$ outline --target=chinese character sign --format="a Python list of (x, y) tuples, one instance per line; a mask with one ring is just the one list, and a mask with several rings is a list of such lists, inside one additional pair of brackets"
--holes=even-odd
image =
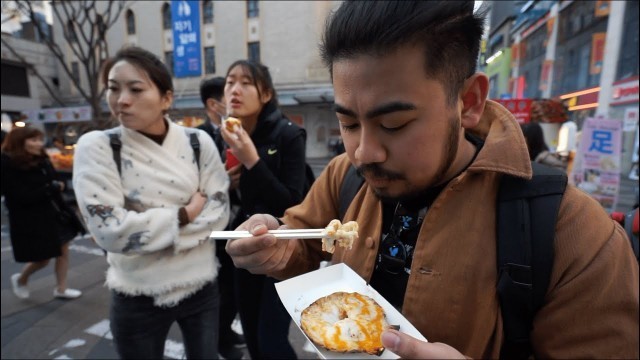
[(199, 12), (200, 6), (199, 1), (171, 0), (171, 9), (174, 50), (173, 48), (174, 68), (174, 75), (178, 77), (201, 76), (201, 57)]
[(585, 122), (583, 127), (579, 150), (577, 156), (577, 162), (570, 177), (571, 182), (600, 202), (607, 211), (614, 211), (617, 202), (620, 183), (620, 168), (622, 121), (614, 120), (588, 118)]

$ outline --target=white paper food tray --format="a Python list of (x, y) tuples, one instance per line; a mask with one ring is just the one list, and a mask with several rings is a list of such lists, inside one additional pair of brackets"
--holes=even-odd
[[(421, 340), (426, 340), (411, 323), (375, 290), (364, 281), (359, 275), (346, 265), (341, 263), (333, 265), (298, 276), (275, 284), (276, 289), (283, 304), (296, 324), (300, 329), (300, 322), (301, 312), (317, 299), (339, 291), (356, 292), (371, 297), (384, 309), (388, 323), (392, 325), (400, 325), (400, 331)], [(362, 353), (341, 353), (329, 351), (318, 347), (311, 342), (322, 359), (398, 359), (397, 355), (387, 349), (379, 356)]]

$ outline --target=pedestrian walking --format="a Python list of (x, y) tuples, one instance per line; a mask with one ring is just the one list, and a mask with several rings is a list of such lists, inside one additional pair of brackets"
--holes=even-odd
[(75, 299), (82, 295), (82, 291), (67, 287), (67, 276), (69, 264), (69, 244), (74, 237), (85, 232), (84, 226), (70, 207), (63, 201), (62, 194), (65, 184), (54, 169), (44, 149), (44, 135), (38, 128), (28, 127), (14, 127), (9, 133), (2, 147), (2, 192), (8, 212), (12, 248), (15, 261), (26, 264), (21, 272), (11, 276), (12, 289), (15, 295), (21, 299), (29, 298), (28, 282), (31, 275), (47, 266), (51, 258), (55, 258), (55, 273), (57, 285), (53, 291), (53, 297), (65, 299)]
[[(173, 123), (166, 114), (173, 101), (172, 77), (168, 69), (155, 55), (139, 47), (125, 47), (104, 63), (101, 80), (107, 89), (106, 97), (111, 113), (122, 125), (110, 130), (89, 132), (79, 139), (74, 163), (73, 182), (80, 209), (95, 240), (106, 251), (109, 264), (106, 283), (111, 290), (110, 325), (118, 355), (128, 359), (162, 359), (168, 331), (176, 321), (182, 332), (187, 358), (218, 358), (219, 293), (217, 280), (218, 264), (215, 255), (215, 245), (207, 238), (212, 230), (222, 230), (228, 222), (228, 178), (213, 142), (202, 130), (181, 127)], [(190, 146), (195, 141), (199, 146)]]

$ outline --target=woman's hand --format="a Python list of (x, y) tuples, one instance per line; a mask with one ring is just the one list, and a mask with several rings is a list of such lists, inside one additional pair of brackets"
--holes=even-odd
[(229, 132), (224, 125), (221, 128), (221, 134), (226, 143), (228, 144), (236, 158), (248, 169), (250, 169), (260, 160), (255, 146), (249, 134), (241, 127), (236, 127), (235, 133)]
[(381, 339), (384, 347), (391, 351), (403, 359), (467, 359), (464, 355), (449, 345), (441, 343), (431, 343), (419, 340), (401, 332), (396, 330), (387, 330), (383, 332)]
[(187, 213), (188, 218), (190, 223), (200, 214), (203, 209), (207, 199), (206, 195), (200, 192), (196, 192), (191, 198), (188, 204), (184, 207)]

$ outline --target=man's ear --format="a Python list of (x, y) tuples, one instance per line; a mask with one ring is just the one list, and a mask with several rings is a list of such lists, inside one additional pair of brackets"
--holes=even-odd
[(483, 73), (477, 72), (465, 81), (461, 95), (462, 108), (461, 113), (461, 121), (463, 128), (474, 128), (479, 122), (485, 107), (488, 92), (489, 82), (488, 77)]
[(211, 98), (208, 98), (205, 103), (208, 110), (214, 110), (215, 108), (215, 99)]

